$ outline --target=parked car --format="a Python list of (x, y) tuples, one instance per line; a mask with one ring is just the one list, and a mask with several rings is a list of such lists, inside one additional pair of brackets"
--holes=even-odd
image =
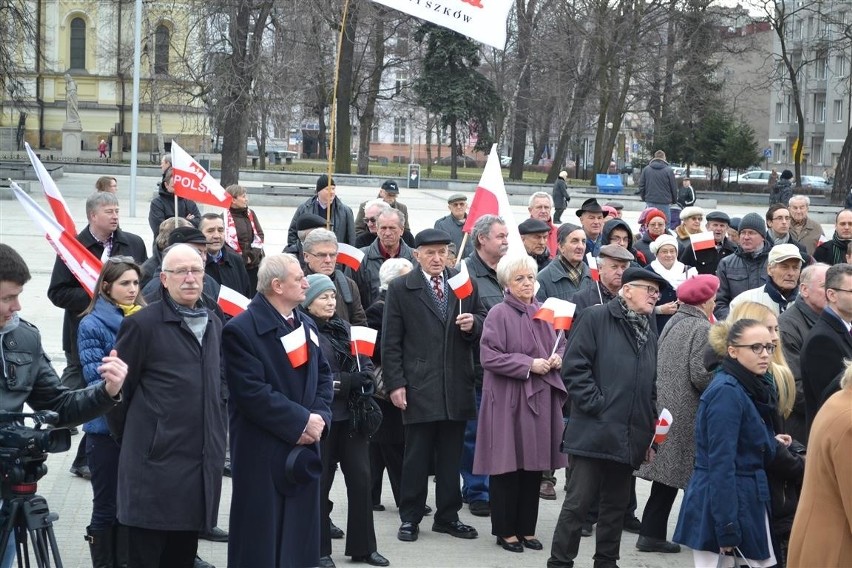
[[(689, 179), (708, 179), (707, 171), (703, 168), (699, 167), (690, 167), (689, 170)], [(673, 170), (676, 179), (685, 179), (687, 176), (687, 167), (674, 167)]]
[(833, 186), (829, 183), (821, 176), (811, 176), (803, 175), (801, 178), (803, 188), (808, 188), (825, 192), (830, 192)]
[(735, 171), (728, 172), (724, 179), (725, 183), (735, 183), (739, 185), (756, 186), (766, 186), (772, 171), (766, 170), (754, 170), (743, 173), (738, 173)]
[[(473, 168), (478, 167), (477, 161), (473, 158), (469, 156), (463, 155), (457, 156), (457, 163), (458, 167), (468, 167)], [(452, 156), (447, 156), (439, 159), (435, 159), (433, 163), (437, 165), (442, 165), (447, 166), (451, 165)]]

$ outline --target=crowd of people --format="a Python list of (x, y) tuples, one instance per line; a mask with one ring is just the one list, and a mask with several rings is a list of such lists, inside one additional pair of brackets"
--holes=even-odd
[[(739, 219), (697, 207), (694, 193), (685, 208), (663, 154), (639, 178), (646, 206), (635, 228), (621, 217), (623, 204), (588, 198), (573, 212), (578, 224), (562, 221), (570, 196), (562, 176), (550, 193), (534, 192), (519, 230), (524, 250), (509, 252), (509, 226), (499, 215), (481, 215), (466, 236), (467, 195), (448, 196), (448, 214), (414, 235), (397, 184), (389, 180), (353, 214), (326, 175), (316, 181), (316, 195), (299, 207), (291, 220), (285, 252), (264, 251), (264, 233), (241, 185), (227, 187), (234, 202), (224, 214), (201, 213), (195, 204), (174, 196), (169, 158), (149, 216), (154, 242), (150, 259), (142, 238), (120, 229), (114, 179), (100, 183), (86, 203), (87, 223), (77, 240), (104, 263), (92, 298), (58, 257), (47, 297), (66, 312), (62, 334), (67, 366), (59, 377), (43, 354), (37, 329), (19, 318), (18, 297), (30, 273), (18, 252), (0, 244), (0, 339), (5, 410), (52, 408), (66, 425), (84, 423), (85, 438), (71, 472), (92, 479), (93, 512), (86, 534), (94, 567), (210, 566), (197, 555), (199, 538), (228, 542), (228, 566), (334, 566), (332, 540), (345, 537), (344, 556), (372, 566), (389, 566), (373, 528), (386, 470), (399, 516), (398, 540), (415, 543), (428, 516), (432, 532), (473, 540), (481, 532), (458, 517), (465, 503), (475, 517), (490, 517), (490, 534), (502, 549), (513, 554), (551, 550), (529, 564), (573, 567), (582, 537), (595, 536), (594, 566), (616, 567), (624, 530), (635, 533), (639, 552), (666, 554), (692, 548), (695, 566), (733, 565), (736, 557), (752, 566), (843, 566), (852, 559), (852, 403), (852, 334), (852, 210), (839, 211), (831, 240), (808, 215), (809, 199), (801, 194)], [(540, 500), (557, 499), (557, 474), (565, 468), (565, 495), (553, 536), (536, 532)], [(566, 300), (574, 305), (572, 326), (560, 332), (541, 314), (547, 298)], [(346, 491), (346, 531), (333, 524), (330, 491), (339, 469)], [(233, 477), (229, 533), (216, 526), (223, 474)], [(251, 298), (245, 311), (231, 318), (217, 304), (223, 287)], [(353, 327), (377, 330), (373, 356), (353, 350)], [(650, 496), (637, 518), (636, 478), (651, 481)], [(361, 264), (340, 263), (340, 244), (361, 248)], [(656, 435), (657, 418), (667, 408), (673, 420), (665, 440)], [(667, 536), (668, 522), (679, 491), (684, 491), (675, 533)]]

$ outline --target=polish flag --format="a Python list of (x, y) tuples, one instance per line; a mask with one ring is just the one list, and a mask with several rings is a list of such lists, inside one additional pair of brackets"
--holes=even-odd
[(357, 248), (345, 243), (338, 243), (338, 251), (337, 262), (349, 267), (354, 271), (358, 271), (365, 254), (364, 252)]
[(459, 300), (463, 300), (473, 293), (473, 286), (465, 261), (460, 264), (460, 270), (458, 274), (448, 279), (447, 282)]
[(235, 290), (224, 285), (221, 285), (220, 292), (217, 302), (224, 313), (232, 317), (236, 316), (246, 310), (251, 300)]
[(377, 330), (363, 326), (350, 326), (351, 344), (352, 355), (363, 355), (369, 357), (373, 356), (377, 339)]
[(25, 147), (32, 165), (42, 186), (44, 192), (55, 218), (62, 227), (71, 235), (77, 236), (78, 232), (67, 204), (64, 199), (55, 182), (29, 144), (25, 141)]
[(715, 247), (715, 238), (712, 231), (708, 231), (690, 235), (690, 239), (693, 250), (696, 253), (700, 251), (714, 249)]
[(77, 240), (75, 235), (69, 233), (28, 195), (22, 190), (18, 184), (12, 181), (10, 185), (12, 190), (26, 212), (44, 234), (48, 241), (71, 272), (90, 296), (94, 295), (96, 283), (102, 268), (102, 261), (96, 257)]
[(596, 259), (592, 253), (586, 253), (586, 260), (590, 270), (591, 276), (594, 281), (599, 282), (600, 278), (599, 271)]
[(661, 412), (659, 417), (656, 422), (655, 427), (655, 434), (653, 440), (655, 443), (660, 444), (666, 440), (670, 428), (673, 421), (673, 417), (668, 409), (664, 408)]
[(816, 246), (818, 247), (826, 243), (827, 241), (827, 239), (825, 235), (824, 234), (820, 234)]
[(488, 214), (500, 216), (506, 224), (509, 235), (509, 251), (524, 255), (525, 251), (514, 219), (506, 192), (495, 144), (492, 148), (482, 175), (471, 203), (467, 218), (462, 232), (470, 233), (477, 220), (482, 216)]
[(197, 202), (224, 208), (228, 208), (232, 201), (231, 195), (226, 192), (220, 183), (216, 180), (193, 158), (173, 140), (171, 148), (173, 173), (173, 188), (176, 195)]
[(303, 324), (300, 324), (298, 328), (284, 336), (280, 338), (289, 360), (293, 368), (297, 368), (305, 364), (308, 360), (308, 347), (306, 333)]
[(553, 297), (549, 297), (543, 303), (535, 315), (534, 318), (546, 321), (554, 326), (554, 329), (567, 331), (571, 327), (576, 307), (576, 305), (568, 301)]

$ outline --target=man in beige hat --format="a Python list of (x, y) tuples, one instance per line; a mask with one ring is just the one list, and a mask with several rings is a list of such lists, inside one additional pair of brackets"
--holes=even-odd
[(804, 261), (801, 251), (797, 245), (788, 243), (773, 246), (769, 252), (767, 264), (768, 278), (765, 285), (742, 292), (732, 300), (730, 305), (731, 309), (740, 303), (746, 301), (756, 302), (765, 305), (777, 315), (785, 311), (788, 306), (794, 302), (798, 294), (799, 286), (799, 279)]

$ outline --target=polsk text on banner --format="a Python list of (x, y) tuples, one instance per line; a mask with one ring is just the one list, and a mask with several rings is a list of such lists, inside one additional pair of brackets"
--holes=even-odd
[(467, 269), (466, 263), (463, 261), (460, 265), (460, 272), (456, 275), (448, 279), (447, 282), (458, 299), (461, 300), (465, 299), (473, 293), (473, 285)]
[(512, 5), (512, 0), (373, 0), (378, 3), (455, 31), (494, 48), (503, 50), (506, 42), (506, 21)]
[(96, 283), (102, 267), (102, 262), (76, 240), (76, 235), (70, 234), (65, 230), (18, 186), (15, 182), (11, 182), (11, 189), (29, 216), (41, 230), (55, 251), (88, 294), (93, 297)]
[(178, 196), (194, 201), (224, 208), (229, 208), (232, 200), (231, 195), (226, 192), (219, 182), (210, 175), (205, 169), (173, 140), (172, 145), (173, 189)]
[(338, 251), (337, 262), (349, 267), (354, 271), (358, 271), (361, 263), (365, 255), (361, 250), (345, 243), (338, 243)]
[(350, 329), (352, 355), (356, 354), (371, 357), (374, 355), (375, 345), (377, 338), (377, 330), (368, 327), (360, 326), (351, 326)]
[(280, 338), (291, 364), (295, 369), (306, 363), (308, 359), (308, 349), (306, 333), (302, 323), (297, 329)]
[(217, 302), (224, 313), (232, 317), (236, 316), (246, 310), (251, 300), (235, 290), (221, 284), (220, 293)]
[(51, 209), (57, 222), (71, 235), (76, 236), (78, 232), (67, 204), (64, 199), (55, 182), (29, 144), (25, 141), (25, 148), (34, 169), (40, 182)]

